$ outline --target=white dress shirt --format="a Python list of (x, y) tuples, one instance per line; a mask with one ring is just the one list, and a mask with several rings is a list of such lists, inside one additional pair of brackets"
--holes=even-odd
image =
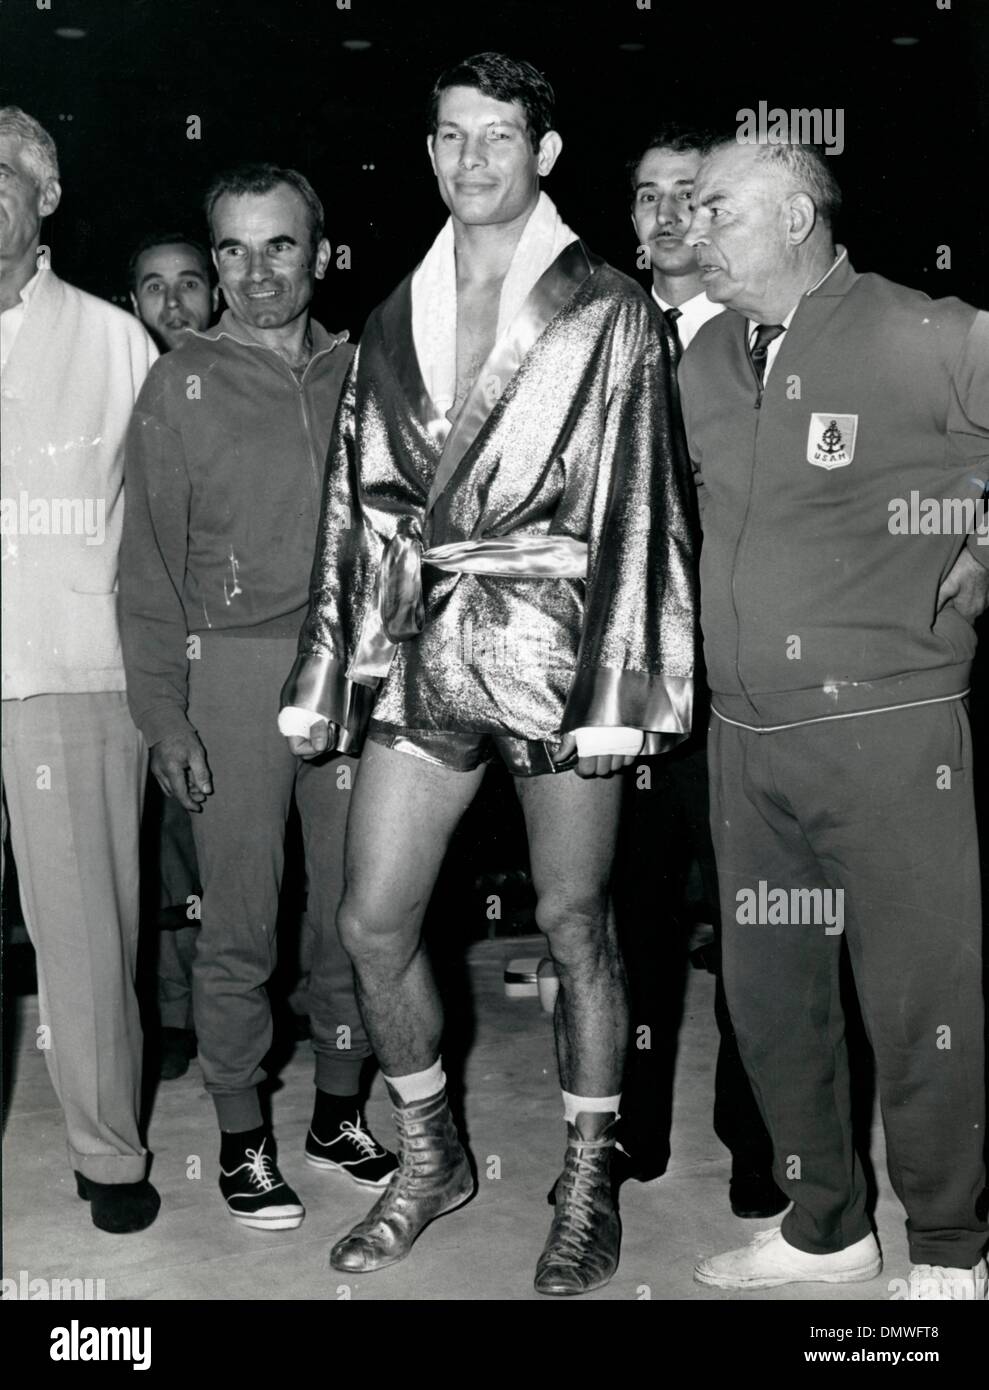
[(677, 306), (673, 306), (661, 298), (653, 285), (651, 293), (654, 301), (664, 313), (668, 310), (675, 307), (679, 309), (681, 315), (675, 324), (682, 348), (685, 351), (701, 326), (723, 310), (724, 306), (711, 301), (703, 291)]
[(24, 320), (27, 306), (39, 279), (40, 271), (38, 269), (21, 291), (18, 302), (0, 314), (0, 371), (5, 367)]

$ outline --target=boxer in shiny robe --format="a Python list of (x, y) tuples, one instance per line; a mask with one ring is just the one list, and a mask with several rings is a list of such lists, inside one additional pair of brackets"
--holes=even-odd
[(618, 1225), (607, 1175), (627, 1031), (625, 989), (608, 890), (622, 789), (614, 773), (640, 753), (674, 746), (689, 732), (693, 674), (695, 589), (689, 483), (679, 429), (669, 332), (639, 287), (600, 261), (564, 224), (539, 186), (562, 147), (552, 127), (552, 89), (534, 69), (497, 55), (481, 55), (445, 73), (436, 84), (429, 152), (450, 220), (419, 267), (370, 318), (340, 408), (331, 449), (310, 608), (279, 720), (300, 756), (365, 747), (348, 829), (347, 888), (339, 925), (355, 963), (362, 1011), (396, 1106), (403, 1164), (386, 1195), (330, 1256), (335, 1268), (366, 1273), (403, 1258), (426, 1223), (470, 1198), (473, 1180), (447, 1110), (439, 1051), (443, 1016), (419, 937), (423, 913), (451, 833), (479, 786), (485, 762), (501, 755), (515, 776), (527, 827), (539, 926), (546, 933), (562, 984), (554, 1023), (569, 1142), (553, 1225), (537, 1269), (536, 1288), (547, 1294), (578, 1294), (607, 1282), (618, 1263)]

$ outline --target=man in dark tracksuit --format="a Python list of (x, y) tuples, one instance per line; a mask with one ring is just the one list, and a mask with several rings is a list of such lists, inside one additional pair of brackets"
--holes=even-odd
[(301, 174), (261, 164), (219, 177), (208, 194), (207, 213), (226, 310), (214, 329), (190, 333), (149, 378), (135, 408), (126, 446), (127, 505), (121, 563), (122, 634), (131, 713), (151, 748), (151, 768), (163, 791), (191, 811), (203, 892), (202, 917), (193, 969), (193, 1013), (205, 1086), (214, 1101), (221, 1134), (220, 1185), (229, 1213), (241, 1224), (268, 1230), (294, 1229), (303, 1220), (303, 1205), (279, 1172), (258, 1092), (273, 1035), (267, 989), (276, 959), (275, 931), (287, 819), (293, 795), (299, 811), (309, 872), (309, 916), (321, 926), (308, 987), (316, 1065), (316, 1102), (305, 1155), (315, 1166), (344, 1172), (363, 1185), (381, 1186), (397, 1164), (361, 1125), (358, 1096), (361, 1065), (371, 1052), (356, 1003), (352, 970), (334, 925), (343, 883), (343, 843), (355, 762), (346, 758), (299, 765), (287, 750), (276, 726), (279, 690), (306, 608), (326, 452), (341, 387), (355, 349), (310, 318), (309, 302), (330, 258), (320, 201)]
[(976, 639), (973, 624), (989, 598), (989, 548), (983, 500), (989, 453), (989, 317), (956, 300), (937, 301), (871, 274), (856, 275), (829, 227), (839, 196), (825, 159), (805, 147), (726, 143), (713, 150), (696, 177), (690, 232), (711, 298), (734, 310), (704, 325), (680, 366), (685, 422), (699, 485), (704, 536), (701, 567), (702, 623), (713, 708), (711, 735), (712, 825), (721, 888), (725, 985), (740, 1048), (774, 1143), (776, 1181), (794, 1203), (779, 1229), (760, 1233), (751, 1245), (699, 1263), (696, 1278), (723, 1288), (758, 1288), (797, 1282), (848, 1282), (878, 1275), (882, 1259), (865, 1210), (866, 1188), (854, 1149), (838, 968), (844, 937), (875, 1058), (892, 1183), (908, 1214), (912, 1298), (984, 1298), (986, 1222), (980, 1216), (985, 1115), (979, 872), (966, 696)]

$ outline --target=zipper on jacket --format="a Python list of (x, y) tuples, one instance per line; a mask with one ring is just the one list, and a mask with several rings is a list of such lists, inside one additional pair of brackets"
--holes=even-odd
[(314, 449), (309, 416), (306, 403), (303, 383), (297, 381), (296, 384), (301, 411), (303, 427), (307, 443), (313, 479), (314, 490), (317, 501), (317, 514), (319, 507), (320, 481), (319, 468)]
[(309, 415), (306, 407), (304, 389), (305, 381), (310, 369), (317, 359), (333, 352), (340, 342), (335, 342), (331, 347), (322, 349), (312, 355), (303, 372), (301, 381), (278, 353), (262, 344), (246, 343), (239, 339), (231, 338), (244, 347), (256, 347), (271, 354), (288, 372), (299, 398), (303, 428), (307, 444), (313, 478), (316, 516), (318, 520), (321, 504), (321, 481), (320, 466), (314, 448)]
[[(757, 461), (758, 427), (757, 421), (753, 446), (749, 488), (744, 511), (736, 539), (731, 568), (730, 592), (736, 627), (736, 654), (735, 659), (736, 677), (740, 690), (751, 707), (756, 710), (754, 703), (742, 677), (740, 666), (741, 645), (740, 618), (736, 598), (736, 579), (738, 559), (749, 514), (752, 506)], [(755, 405), (757, 409), (761, 408), (761, 390)]]
[(306, 404), (305, 393), (305, 383), (310, 369), (318, 358), (331, 353), (338, 344), (334, 344), (334, 348), (324, 348), (311, 357), (302, 374), (301, 380), (291, 373), (293, 381), (298, 391), (304, 430), (306, 437), (313, 476), (316, 516), (318, 521), (322, 500), (322, 482), (320, 464), (315, 452), (309, 415)]
[[(741, 691), (751, 707), (756, 709), (742, 677), (740, 667), (741, 638), (739, 613), (736, 598), (736, 575), (738, 558), (752, 502), (755, 480), (758, 433), (758, 421), (755, 430), (749, 488), (744, 511), (736, 538), (731, 567), (730, 592), (736, 630), (736, 649), (735, 662), (736, 678)], [(744, 341), (745, 356), (756, 387), (756, 396), (753, 409), (760, 410), (765, 384), (760, 382), (749, 352), (747, 329)]]

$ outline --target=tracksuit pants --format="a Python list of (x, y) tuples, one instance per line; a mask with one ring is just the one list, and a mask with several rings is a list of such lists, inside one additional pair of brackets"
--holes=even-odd
[(276, 726), (281, 686), (296, 656), (296, 641), (204, 634), (200, 657), (189, 665), (189, 719), (204, 744), (214, 789), (202, 812), (191, 816), (203, 892), (202, 915), (193, 968), (193, 1016), (205, 1086), (213, 1098), (221, 1130), (242, 1131), (262, 1124), (257, 1088), (266, 1076), (261, 1064), (272, 1043), (272, 1018), (266, 987), (276, 964), (276, 922), (283, 865), (286, 824), (293, 794), (300, 814), (309, 884), (308, 914), (318, 926), (308, 994), (318, 1088), (345, 1096), (358, 1092), (361, 1065), (371, 1052), (357, 1006), (351, 963), (340, 942), (335, 917), (343, 886), (344, 836), (356, 761), (346, 757), (304, 762), (295, 758)]
[(980, 889), (968, 716), (961, 699), (759, 733), (712, 718), (710, 731), (711, 819), (721, 893), (725, 989), (742, 1056), (773, 1141), (775, 1180), (795, 1204), (782, 1223), (785, 1240), (809, 1254), (840, 1250), (868, 1234), (865, 1185), (853, 1144), (848, 1062), (839, 989), (839, 958), (846, 947), (875, 1061), (890, 1179), (906, 1211), (911, 1261), (971, 1268), (984, 1249), (987, 1227), (975, 1210), (984, 1186), (985, 1101)]

